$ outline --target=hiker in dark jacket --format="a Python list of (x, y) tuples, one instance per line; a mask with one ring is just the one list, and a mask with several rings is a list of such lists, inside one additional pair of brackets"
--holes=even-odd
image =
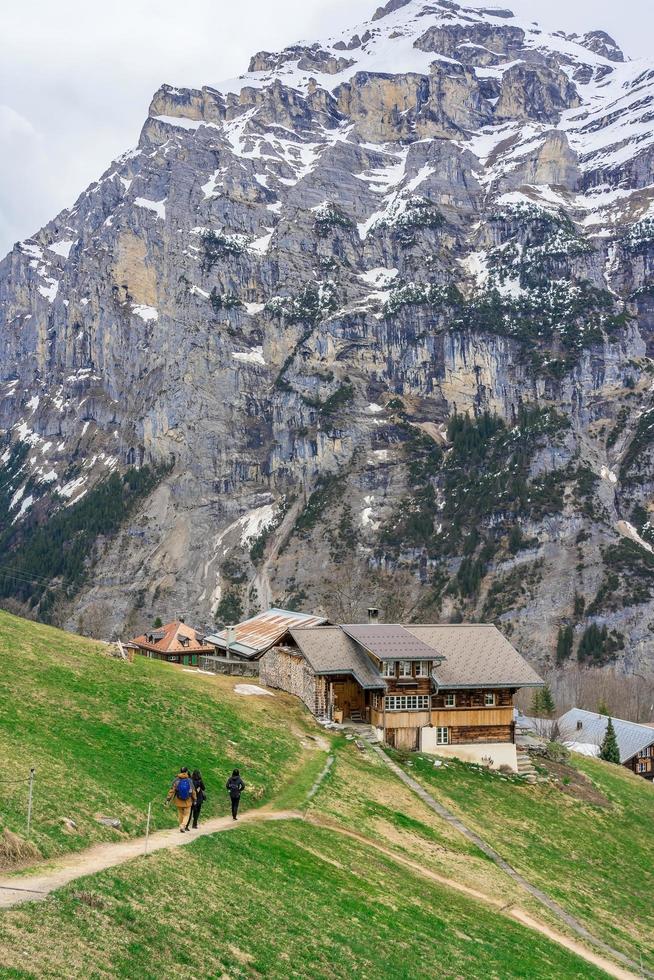
[(167, 796), (166, 804), (174, 801), (177, 811), (180, 832), (184, 833), (188, 830), (187, 823), (191, 812), (191, 808), (196, 798), (196, 792), (189, 771), (187, 767), (182, 767), (172, 784)]
[(234, 769), (232, 774), (227, 781), (226, 786), (231, 798), (232, 814), (233, 819), (236, 820), (240, 800), (241, 792), (245, 789), (245, 785), (241, 777), (238, 769)]
[(191, 811), (185, 830), (193, 829), (197, 829), (198, 825), (198, 820), (203, 803), (206, 799), (206, 789), (200, 771), (195, 769), (192, 774), (191, 778), (195, 791), (195, 800), (192, 804)]

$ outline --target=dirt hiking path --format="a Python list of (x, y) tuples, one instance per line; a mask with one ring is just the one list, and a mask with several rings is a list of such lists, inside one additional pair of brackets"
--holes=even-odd
[[(0, 877), (0, 909), (6, 909), (25, 902), (43, 900), (53, 891), (78, 878), (120, 865), (145, 854), (146, 838), (141, 837), (119, 842), (100, 844), (81, 852), (72, 853), (48, 863), (47, 871)], [(264, 808), (258, 810), (246, 811), (235, 821), (230, 817), (219, 817), (208, 820), (195, 831), (181, 834), (178, 828), (151, 833), (147, 843), (147, 854), (163, 849), (188, 845), (199, 837), (232, 830), (244, 824), (293, 819), (302, 819), (303, 814), (293, 810), (283, 810), (275, 811)]]
[(572, 952), (585, 961), (605, 971), (608, 975), (621, 980), (637, 980), (643, 974), (632, 972), (615, 964), (610, 960), (596, 953), (581, 943), (555, 930), (514, 904), (502, 902), (485, 893), (431, 870), (403, 855), (372, 840), (364, 835), (341, 827), (333, 821), (314, 815), (308, 815), (308, 822), (340, 834), (364, 844), (423, 877), (459, 892), (494, 909), (497, 913), (509, 917)]
[[(418, 863), (362, 835), (347, 829), (330, 820), (298, 810), (275, 810), (264, 808), (246, 812), (235, 822), (231, 817), (219, 817), (207, 821), (196, 831), (181, 835), (178, 828), (154, 832), (147, 841), (147, 854), (164, 849), (185, 846), (200, 837), (233, 830), (240, 826), (274, 821), (303, 820), (362, 843), (374, 849), (419, 875), (454, 890), (495, 909), (499, 914), (507, 916), (565, 948), (618, 980), (636, 980), (639, 975), (619, 966), (565, 935), (554, 930), (517, 906), (504, 904), (491, 896), (425, 868)], [(49, 894), (74, 880), (120, 865), (145, 854), (146, 837), (97, 845), (85, 851), (70, 854), (48, 863), (48, 871), (0, 877), (0, 910), (11, 908), (24, 903), (46, 899)], [(317, 781), (322, 782), (329, 768), (329, 763)]]

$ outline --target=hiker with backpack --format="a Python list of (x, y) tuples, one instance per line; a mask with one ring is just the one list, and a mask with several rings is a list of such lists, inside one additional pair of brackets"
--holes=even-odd
[(203, 802), (206, 800), (206, 789), (200, 771), (195, 769), (192, 774), (191, 778), (195, 791), (196, 797), (191, 807), (191, 812), (186, 826), (186, 830), (197, 829), (198, 825), (198, 821)]
[(241, 777), (238, 769), (234, 769), (232, 774), (227, 781), (226, 786), (231, 799), (232, 815), (233, 819), (237, 821), (237, 814), (239, 806), (241, 793), (245, 789), (245, 785)]
[(190, 817), (192, 804), (196, 801), (196, 791), (191, 777), (189, 773), (188, 767), (182, 767), (175, 779), (167, 795), (166, 806), (173, 800), (177, 809), (179, 828), (181, 833), (187, 832), (190, 828), (186, 827)]

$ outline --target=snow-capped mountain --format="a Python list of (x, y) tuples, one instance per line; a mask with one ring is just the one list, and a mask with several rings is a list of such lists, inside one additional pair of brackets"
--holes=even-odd
[[(433, 619), (475, 616), (498, 621), (532, 658), (576, 655), (596, 662), (654, 660), (654, 642), (647, 625), (654, 607), (654, 535), (648, 519), (653, 496), (654, 184), (654, 64), (628, 61), (608, 34), (593, 29), (581, 37), (547, 32), (505, 10), (439, 0), (391, 0), (364, 24), (324, 41), (255, 54), (243, 77), (195, 90), (163, 86), (154, 96), (138, 146), (117, 161), (68, 209), (0, 263), (0, 495), (5, 599), (104, 636), (158, 614), (227, 620), (272, 600), (344, 614), (374, 602), (386, 617)], [(47, 535), (75, 558), (54, 561)]]

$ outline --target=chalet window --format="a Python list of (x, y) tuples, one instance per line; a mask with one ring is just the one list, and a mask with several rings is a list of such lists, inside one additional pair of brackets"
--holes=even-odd
[(412, 677), (412, 665), (410, 661), (399, 661), (399, 677)]
[(395, 677), (396, 673), (396, 666), (395, 662), (391, 661), (385, 661), (382, 665), (382, 675), (385, 677)]
[(449, 744), (449, 729), (446, 727), (438, 727), (434, 730), (436, 731), (436, 745), (445, 745)]
[(415, 663), (415, 677), (429, 677), (429, 662), (425, 661), (420, 661)]
[(379, 709), (379, 701), (380, 699), (378, 694), (377, 693), (373, 693), (372, 698), (372, 704), (375, 709)]
[(429, 708), (429, 695), (392, 695), (386, 697), (386, 709), (389, 711), (426, 710)]
[(446, 693), (444, 696), (444, 701), (445, 707), (456, 707), (456, 695), (453, 693)]
[(638, 771), (639, 773), (643, 773), (647, 771), (647, 767), (646, 763), (642, 762), (638, 762)]
[(485, 692), (485, 698), (484, 702), (486, 706), (490, 707), (495, 705), (495, 692)]

